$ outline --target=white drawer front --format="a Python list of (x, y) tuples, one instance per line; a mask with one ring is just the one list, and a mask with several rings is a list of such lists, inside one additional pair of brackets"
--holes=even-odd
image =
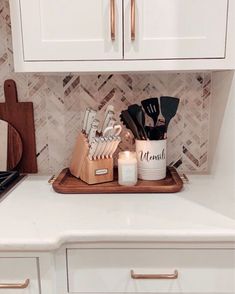
[[(221, 293), (226, 294), (231, 293), (235, 293), (235, 251), (231, 250), (200, 250), (192, 249), (188, 250), (160, 249), (67, 249), (68, 277), (68, 287), (70, 293), (108, 293), (112, 292), (117, 293), (208, 293)], [(139, 274), (173, 274), (176, 269), (179, 273), (177, 279), (132, 279), (130, 272), (132, 270)]]
[(26, 279), (29, 279), (29, 285), (24, 289), (8, 289), (0, 288), (0, 294), (39, 294), (39, 282), (38, 278), (37, 259), (35, 258), (0, 258), (0, 285), (5, 284), (12, 284), (12, 285), (25, 283)]

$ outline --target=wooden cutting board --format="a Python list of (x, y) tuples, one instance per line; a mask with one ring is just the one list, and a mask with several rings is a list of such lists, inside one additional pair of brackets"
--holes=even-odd
[(5, 121), (1, 120), (0, 121), (0, 171), (9, 171), (17, 168), (17, 166), (22, 158), (23, 146), (21, 138), (19, 134), (16, 130), (15, 128)]
[(129, 187), (127, 186), (120, 186), (118, 183), (118, 178), (117, 169), (114, 173), (114, 181), (100, 184), (89, 185), (76, 177), (72, 176), (68, 168), (64, 169), (56, 179), (53, 184), (53, 188), (57, 193), (68, 194), (108, 194), (123, 193), (127, 194), (132, 193), (175, 193), (180, 191), (183, 187), (183, 182), (176, 170), (176, 169), (172, 167), (167, 167), (167, 174), (165, 179), (157, 181), (149, 181), (139, 180), (137, 185)]
[(23, 173), (36, 173), (37, 171), (36, 146), (34, 121), (33, 102), (18, 102), (16, 85), (14, 80), (6, 80), (4, 84), (5, 99), (6, 99), (5, 103), (0, 103), (0, 119), (4, 120), (11, 124), (19, 133), (23, 144), (23, 149), (22, 158), (17, 169), (18, 170)]

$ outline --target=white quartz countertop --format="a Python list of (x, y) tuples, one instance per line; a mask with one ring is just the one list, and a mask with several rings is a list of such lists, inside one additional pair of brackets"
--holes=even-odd
[(55, 193), (47, 182), (49, 177), (43, 176), (29, 176), (14, 189), (0, 204), (0, 250), (43, 250), (47, 251), (57, 249), (64, 243), (77, 242), (150, 242), (154, 241), (169, 242), (235, 242), (235, 220), (205, 207), (192, 200), (192, 194), (196, 197), (207, 197), (202, 192), (211, 185), (206, 179), (202, 181), (202, 176), (190, 176), (190, 184), (186, 184), (182, 192), (175, 194), (111, 194), (101, 195), (97, 194), (91, 195), (65, 195)]

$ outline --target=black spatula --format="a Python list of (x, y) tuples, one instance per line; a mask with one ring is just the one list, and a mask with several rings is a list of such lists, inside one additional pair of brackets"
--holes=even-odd
[(167, 132), (168, 126), (171, 120), (176, 114), (178, 107), (180, 99), (174, 97), (162, 96), (161, 98), (160, 96), (160, 100), (161, 112), (162, 114), (165, 119), (165, 132)]
[(159, 104), (157, 96), (156, 98), (151, 98), (144, 100), (141, 101), (141, 103), (146, 113), (149, 117), (153, 119), (154, 125), (155, 127), (156, 125), (158, 120), (159, 112)]

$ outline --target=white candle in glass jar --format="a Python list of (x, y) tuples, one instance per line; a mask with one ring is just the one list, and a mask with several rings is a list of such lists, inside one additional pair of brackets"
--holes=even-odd
[(137, 181), (137, 159), (136, 154), (135, 152), (125, 151), (119, 153), (118, 164), (118, 183), (121, 185), (128, 186), (132, 186), (136, 185)]

